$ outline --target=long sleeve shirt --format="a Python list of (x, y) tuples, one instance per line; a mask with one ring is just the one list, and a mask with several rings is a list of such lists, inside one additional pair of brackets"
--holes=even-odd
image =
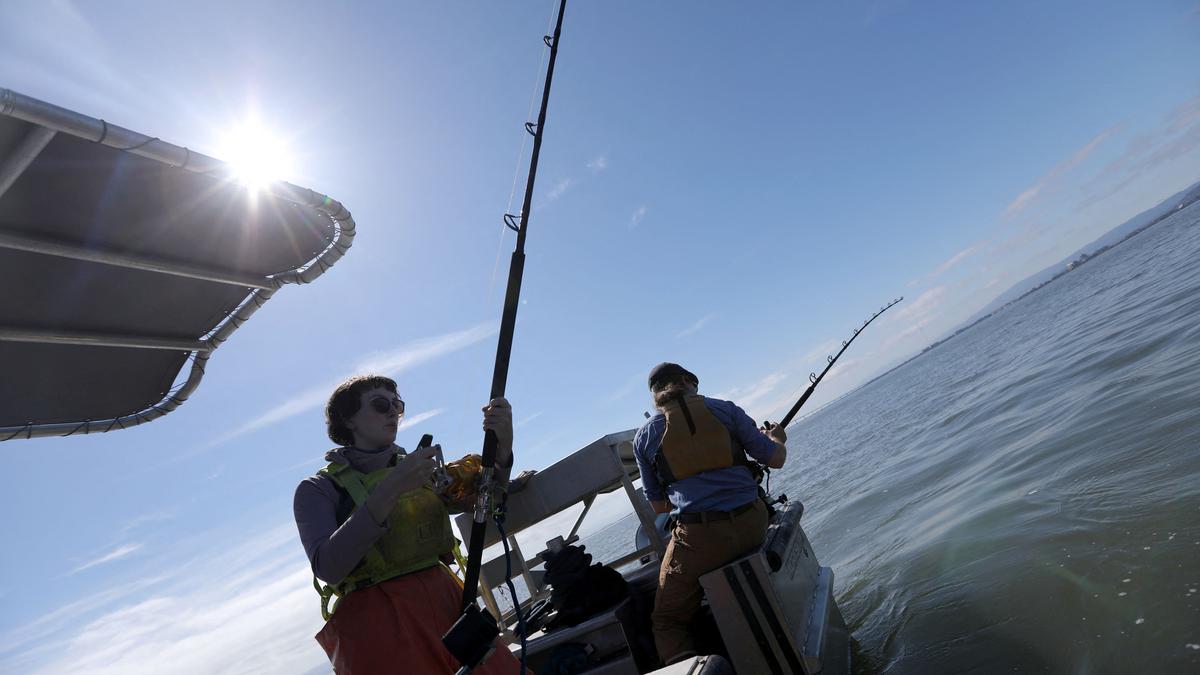
[[(703, 472), (663, 486), (654, 468), (655, 457), (659, 452), (666, 425), (666, 417), (660, 413), (647, 421), (635, 435), (634, 448), (645, 494), (651, 500), (669, 499), (674, 508), (674, 512), (727, 511), (743, 505), (757, 498), (757, 485), (747, 466), (739, 465)], [(742, 409), (732, 402), (704, 397), (705, 404), (717, 419), (731, 432), (732, 440), (751, 457), (765, 464), (777, 450), (775, 442), (758, 429), (754, 421)]]
[[(300, 538), (315, 575), (329, 584), (336, 584), (346, 577), (362, 560), (370, 547), (387, 531), (387, 523), (377, 523), (367, 508), (355, 508), (349, 517), (339, 525), (337, 515), (341, 494), (331, 478), (318, 474), (303, 480), (297, 487), (294, 498), (294, 515)], [(356, 448), (338, 448), (329, 451), (325, 457), (326, 461), (347, 464), (364, 474), (388, 467), (396, 449), (391, 448), (369, 451)]]

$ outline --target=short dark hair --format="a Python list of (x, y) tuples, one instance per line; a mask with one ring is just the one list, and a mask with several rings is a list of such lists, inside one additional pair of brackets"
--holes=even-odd
[(346, 424), (346, 420), (360, 410), (362, 393), (371, 389), (382, 387), (387, 389), (393, 393), (397, 393), (397, 386), (394, 380), (385, 376), (374, 375), (352, 377), (339, 385), (330, 396), (325, 409), (328, 437), (339, 446), (349, 446), (353, 444), (353, 434)]

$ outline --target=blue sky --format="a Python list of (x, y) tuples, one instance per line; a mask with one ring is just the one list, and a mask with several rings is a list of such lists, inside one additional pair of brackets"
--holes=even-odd
[[(644, 374), (659, 360), (679, 360), (698, 374), (704, 392), (735, 399), (759, 419), (779, 416), (848, 331), (893, 297), (908, 297), (858, 340), (809, 405), (826, 403), (953, 329), (1005, 289), (1200, 177), (1200, 3), (1058, 3), (656, 3), (574, 1), (568, 9), (529, 234), (527, 267), (509, 385), (517, 422), (517, 468), (542, 467), (601, 435), (635, 426), (648, 406)], [(300, 672), (322, 666), (317, 602), (290, 517), (291, 491), (327, 450), (319, 405), (338, 379), (371, 368), (396, 376), (410, 413), (402, 445), (429, 431), (454, 455), (478, 448), (478, 410), (488, 393), (511, 237), (500, 215), (519, 208), (528, 148), (524, 132), (553, 3), (83, 3), (17, 0), (0, 4), (0, 85), (215, 155), (227, 131), (254, 115), (286, 142), (294, 161), (283, 178), (331, 194), (353, 210), (360, 232), (347, 257), (311, 287), (284, 289), (215, 355), (199, 391), (178, 412), (144, 427), (105, 435), (4, 443), (11, 479), (3, 495), (0, 669), (6, 672)], [(792, 472), (821, 452), (794, 436)]]

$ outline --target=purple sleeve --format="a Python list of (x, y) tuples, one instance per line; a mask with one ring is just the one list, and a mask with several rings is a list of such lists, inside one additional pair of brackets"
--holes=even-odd
[(749, 455), (759, 462), (766, 464), (776, 451), (776, 443), (757, 427), (756, 423), (740, 407), (730, 402), (728, 406), (734, 429), (734, 434), (743, 445)]
[(369, 548), (388, 529), (375, 523), (367, 509), (359, 508), (339, 527), (336, 516), (339, 494), (332, 482), (322, 475), (305, 479), (296, 489), (294, 500), (294, 515), (300, 538), (315, 575), (329, 584), (336, 584), (345, 578), (363, 558)]

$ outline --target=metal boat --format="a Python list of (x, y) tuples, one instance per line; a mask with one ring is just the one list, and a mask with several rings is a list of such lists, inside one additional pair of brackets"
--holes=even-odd
[[(480, 573), (481, 595), (487, 608), (500, 620), (505, 638), (515, 645), (519, 641), (517, 611), (498, 602), (496, 591), (510, 578), (519, 578), (529, 593), (519, 604), (523, 613), (538, 612), (552, 595), (552, 586), (546, 583), (545, 559), (561, 548), (579, 542), (579, 529), (598, 496), (623, 490), (641, 527), (627, 551), (607, 563), (627, 581), (630, 595), (577, 625), (537, 631), (527, 628), (526, 646), (529, 668), (538, 673), (569, 650), (578, 654), (571, 672), (596, 674), (653, 673), (665, 674), (704, 673), (839, 675), (850, 672), (850, 634), (833, 595), (834, 571), (821, 565), (800, 523), (804, 508), (800, 502), (787, 500), (774, 509), (763, 548), (701, 577), (706, 603), (694, 627), (710, 653), (658, 670), (652, 642), (647, 644), (659, 566), (669, 535), (634, 481), (638, 480), (632, 429), (604, 436), (518, 483), (506, 501), (505, 533), (512, 559), (500, 555), (484, 562)], [(569, 530), (547, 540), (546, 549), (528, 557), (522, 554), (516, 535), (536, 527), (544, 533), (549, 519), (581, 505), (582, 510)], [(455, 522), (461, 532), (469, 531), (472, 515), (463, 513)], [(501, 543), (498, 530), (488, 529), (485, 547)]]

